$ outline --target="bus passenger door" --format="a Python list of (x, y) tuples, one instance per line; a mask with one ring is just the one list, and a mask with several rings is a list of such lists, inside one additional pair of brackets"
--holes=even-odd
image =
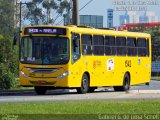
[(72, 80), (73, 80), (72, 84), (73, 86), (77, 86), (77, 85), (79, 86), (81, 82), (81, 78), (82, 74), (81, 76), (82, 68), (80, 58), (81, 57), (80, 46), (80, 35), (76, 33), (72, 33), (72, 38), (71, 42), (72, 40), (71, 46), (72, 46), (71, 50), (72, 48), (72, 53), (71, 57), (72, 61), (71, 59), (72, 64), (72, 68), (71, 69), (73, 77)]
[(80, 38), (79, 34), (77, 34), (73, 33), (72, 36), (72, 64), (73, 64), (79, 60), (80, 58)]

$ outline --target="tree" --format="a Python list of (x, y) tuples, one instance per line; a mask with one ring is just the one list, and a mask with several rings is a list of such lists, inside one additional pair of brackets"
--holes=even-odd
[(0, 22), (0, 29), (1, 27), (0, 32), (0, 34), (12, 36), (14, 31), (14, 0), (7, 0), (3, 1), (5, 0), (0, 0), (0, 19), (1, 17)]
[(26, 17), (30, 22), (37, 25), (40, 24), (56, 24), (56, 23), (59, 19), (60, 18), (67, 14), (69, 13), (67, 12), (69, 12), (71, 8), (70, 7), (70, 3), (66, 0), (34, 0), (28, 4), (27, 5), (28, 13), (27, 11)]
[(51, 18), (51, 9), (56, 10), (58, 9), (58, 7), (57, 3), (53, 0), (46, 0), (42, 2), (43, 9), (44, 7), (47, 11), (47, 19), (46, 24), (52, 23), (53, 22)]
[(0, 0), (0, 29), (1, 27), (0, 32), (0, 89), (8, 89), (16, 85), (14, 83), (16, 82), (15, 77), (15, 76), (18, 72), (18, 49), (17, 45), (13, 50), (12, 41), (12, 40), (14, 33), (14, 0)]
[(33, 1), (28, 3), (27, 6), (28, 10), (25, 17), (26, 18), (33, 24), (36, 25), (38, 25), (40, 21), (44, 19), (44, 16), (42, 12), (42, 8), (38, 7), (39, 5), (42, 1), (43, 0), (33, 0)]
[(0, 52), (1, 50), (0, 55), (0, 89), (9, 89), (16, 86), (16, 81), (15, 77), (17, 73), (18, 75), (18, 49), (16, 46), (15, 49), (12, 49), (12, 39), (9, 37), (3, 37), (1, 34), (0, 36)]

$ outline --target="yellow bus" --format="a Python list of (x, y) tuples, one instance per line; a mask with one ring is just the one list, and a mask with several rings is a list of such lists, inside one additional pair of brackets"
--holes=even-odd
[(73, 89), (77, 89), (77, 92), (83, 94), (83, 93), (92, 92), (98, 87), (113, 86), (115, 91), (124, 91), (129, 90), (130, 86), (144, 83), (149, 84), (151, 76), (151, 38), (150, 34), (144, 33), (140, 33), (123, 31), (119, 31), (103, 29), (98, 29), (69, 25), (71, 26), (32, 26), (24, 27), (21, 34), (20, 49), (20, 65), (19, 69), (20, 85), (25, 87), (32, 86), (34, 87), (37, 94), (45, 94), (47, 90), (52, 89), (64, 89), (68, 88)]

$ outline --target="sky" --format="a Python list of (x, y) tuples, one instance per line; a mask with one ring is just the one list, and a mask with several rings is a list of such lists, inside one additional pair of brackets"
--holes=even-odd
[[(160, 0), (93, 0), (88, 6), (81, 11), (80, 10), (80, 15), (87, 15), (85, 14), (92, 15), (103, 15), (104, 19), (104, 27), (107, 27), (107, 9), (114, 9), (124, 7), (132, 7), (133, 9), (137, 9), (137, 14), (141, 14), (140, 15), (144, 14), (144, 12), (145, 10), (155, 12), (156, 15), (159, 16), (160, 16)], [(116, 10), (114, 12), (114, 20), (113, 18), (114, 24), (115, 26), (119, 26), (119, 15), (124, 15), (126, 11), (122, 11)], [(86, 4), (86, 3), (91, 0), (79, 0), (79, 4), (80, 8)], [(142, 11), (138, 10), (141, 9), (142, 9)], [(130, 2), (130, 6), (129, 4)]]
[[(154, 13), (158, 16), (160, 16), (160, 0), (93, 0), (93, 1), (82, 10), (81, 10), (79, 14), (82, 15), (102, 15), (104, 19), (103, 21), (104, 23), (104, 27), (107, 27), (107, 9), (114, 9), (114, 17), (113, 22), (114, 20), (114, 26), (119, 26), (119, 15), (124, 15), (125, 13), (125, 11), (121, 11), (116, 8), (126, 7), (129, 8), (136, 9), (137, 13), (141, 15), (144, 14), (144, 10), (149, 11), (156, 12)], [(79, 0), (79, 9), (83, 7), (86, 3), (90, 1), (91, 0)], [(21, 0), (24, 1), (32, 1), (30, 0)]]

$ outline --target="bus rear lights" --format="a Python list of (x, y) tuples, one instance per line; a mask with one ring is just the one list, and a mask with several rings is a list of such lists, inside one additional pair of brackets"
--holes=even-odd
[(28, 77), (23, 71), (19, 71), (19, 74), (26, 78), (28, 78)]
[(70, 73), (70, 71), (67, 71), (65, 72), (59, 76), (58, 75), (57, 79), (61, 79), (69, 75)]

